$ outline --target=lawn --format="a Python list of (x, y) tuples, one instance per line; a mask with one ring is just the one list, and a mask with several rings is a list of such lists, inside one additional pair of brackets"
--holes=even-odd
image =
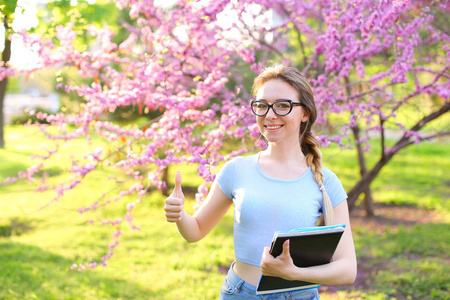
[[(76, 210), (97, 200), (105, 190), (114, 192), (116, 183), (106, 179), (112, 175), (121, 176), (111, 171), (101, 170), (95, 174), (88, 175), (83, 184), (62, 199), (41, 210), (53, 197), (52, 192), (36, 193), (33, 184), (22, 181), (0, 187), (0, 299), (217, 299), (225, 271), (233, 258), (232, 224), (233, 218), (231, 210), (214, 230), (199, 243), (189, 244), (178, 235), (175, 226), (165, 221), (163, 210), (164, 197), (157, 192), (149, 193), (134, 212), (135, 221), (143, 230), (132, 232), (125, 223), (119, 228), (125, 233), (107, 267), (81, 272), (69, 270), (72, 264), (100, 259), (107, 251), (115, 227), (99, 225), (96, 218), (115, 218), (125, 213), (127, 202), (136, 200), (129, 196), (103, 210), (80, 215)], [(353, 229), (359, 264), (358, 280), (354, 286), (322, 287), (321, 299), (448, 299), (450, 277), (449, 258), (450, 248), (449, 226), (450, 168), (450, 144), (443, 142), (429, 142), (407, 148), (398, 154), (381, 173), (372, 186), (378, 216), (367, 221), (358, 209), (352, 215)], [(46, 139), (30, 129), (11, 126), (6, 128), (7, 149), (0, 150), (0, 181), (25, 169), (30, 163), (29, 154), (45, 153)], [(325, 165), (338, 174), (347, 190), (353, 185), (359, 175), (353, 150), (324, 149)], [(61, 149), (61, 153), (49, 162), (49, 182), (56, 183), (68, 177), (65, 171), (69, 162), (65, 155), (82, 153), (89, 147), (95, 147), (96, 141), (91, 144), (78, 140)], [(183, 174), (183, 184), (192, 188), (201, 182), (192, 166), (181, 166), (170, 169), (170, 179), (179, 168)], [(369, 165), (374, 163), (379, 151), (375, 146), (368, 155)], [(189, 194), (186, 207), (192, 213), (195, 202)], [(94, 225), (88, 224), (90, 219), (94, 220)]]

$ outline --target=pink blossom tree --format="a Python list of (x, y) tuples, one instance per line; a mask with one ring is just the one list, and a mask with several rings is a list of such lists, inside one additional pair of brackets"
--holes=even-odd
[[(298, 49), (294, 54), (301, 58), (299, 64), (312, 80), (321, 116), (317, 123), (327, 125), (332, 114), (346, 114), (346, 124), (339, 128), (343, 134), (321, 136), (323, 145), (332, 142), (342, 144), (348, 135), (352, 135), (357, 152), (362, 177), (348, 192), (350, 209), (352, 208), (361, 193), (365, 193), (366, 214), (373, 215), (369, 185), (380, 171), (400, 149), (422, 141), (449, 134), (448, 128), (437, 128), (421, 133), (425, 126), (449, 111), (449, 46), (448, 24), (444, 16), (449, 10), (448, 2), (406, 1), (350, 1), (346, 4), (331, 2), (314, 3), (291, 3), (281, 7), (281, 12), (291, 22)], [(369, 139), (378, 136), (381, 142), (381, 156), (377, 163), (368, 171), (363, 153), (371, 147)], [(396, 117), (404, 109), (418, 104), (423, 104), (417, 109), (421, 112), (420, 117), (412, 116), (408, 124), (399, 122)], [(385, 140), (386, 125), (403, 134), (391, 148), (387, 146)], [(436, 100), (432, 107), (427, 106), (431, 98)], [(313, 50), (307, 48), (307, 44), (313, 44)], [(316, 22), (308, 22), (311, 18)]]
[[(348, 2), (263, 0), (231, 1), (179, 1), (169, 9), (156, 6), (153, 1), (115, 0), (118, 9), (129, 8), (136, 25), (122, 24), (129, 33), (127, 39), (118, 44), (113, 42), (114, 32), (107, 26), (100, 28), (88, 26), (87, 33), (96, 38), (96, 46), (80, 53), (72, 43), (79, 33), (71, 23), (55, 28), (57, 42), (34, 35), (20, 34), (23, 42), (39, 54), (42, 68), (50, 66), (70, 66), (76, 68), (79, 76), (88, 79), (90, 83), (81, 85), (58, 83), (55, 88), (76, 93), (83, 104), (80, 113), (48, 115), (38, 114), (37, 118), (49, 121), (53, 126), (34, 124), (59, 145), (82, 136), (89, 140), (94, 134), (109, 142), (122, 141), (113, 151), (100, 147), (72, 160), (71, 178), (58, 185), (51, 186), (42, 178), (38, 191), (53, 189), (56, 195), (49, 203), (59, 201), (67, 191), (76, 188), (85, 176), (101, 168), (121, 169), (132, 182), (112, 197), (103, 197), (78, 210), (82, 213), (119, 201), (126, 195), (135, 195), (135, 201), (123, 204), (128, 211), (116, 220), (98, 220), (102, 224), (111, 225), (116, 228), (125, 221), (133, 230), (140, 230), (131, 213), (144, 199), (148, 190), (165, 188), (167, 184), (162, 175), (169, 166), (184, 163), (197, 165), (198, 174), (206, 180), (199, 188), (196, 197), (200, 204), (214, 176), (214, 166), (231, 158), (264, 146), (248, 107), (251, 96), (245, 81), (248, 76), (243, 70), (257, 72), (272, 61), (283, 61), (297, 66), (307, 75), (313, 86), (319, 113), (316, 132), (323, 147), (335, 143), (346, 147), (353, 136), (361, 169), (361, 177), (349, 192), (349, 205), (353, 206), (361, 193), (369, 194), (369, 186), (382, 169), (403, 147), (449, 133), (438, 127), (439, 132), (423, 132), (424, 126), (449, 111), (449, 37), (445, 30), (436, 26), (435, 11), (450, 9), (446, 3), (365, 0)], [(143, 114), (155, 112), (145, 125), (134, 126), (119, 126), (106, 117), (122, 107), (133, 107)], [(395, 117), (404, 108), (419, 101), (428, 101), (429, 97), (434, 97), (436, 105), (422, 110), (422, 117), (407, 124), (400, 124)], [(20, 179), (32, 180), (36, 173), (45, 170), (45, 163), (59, 150), (57, 146), (37, 158), (37, 162), (26, 171), (5, 181), (11, 183)], [(370, 148), (371, 132), (379, 133), (383, 154), (373, 168), (367, 169), (363, 153)], [(403, 134), (393, 147), (386, 147), (385, 136), (386, 125), (395, 127)], [(123, 231), (116, 229), (110, 248), (100, 264), (105, 265), (118, 243)], [(239, 141), (240, 148), (223, 155), (224, 141)], [(75, 269), (95, 268), (98, 264), (94, 262), (74, 266)], [(6, 69), (0, 68), (0, 80), (8, 76)], [(346, 121), (336, 122), (336, 116)]]

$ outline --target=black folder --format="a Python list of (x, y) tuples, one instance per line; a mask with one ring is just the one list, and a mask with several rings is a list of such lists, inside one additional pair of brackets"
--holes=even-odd
[[(325, 264), (330, 262), (338, 245), (346, 225), (341, 224), (339, 225), (302, 228), (289, 231), (279, 231), (275, 232), (270, 251), (271, 255), (275, 257), (281, 254), (283, 249), (283, 244), (286, 240), (290, 239), (290, 254), (296, 267), (307, 267)], [(319, 287), (320, 283), (316, 283), (301, 281), (292, 281), (283, 279), (279, 277), (266, 276), (262, 275), (258, 285), (256, 294), (259, 295), (285, 292), (290, 291)]]

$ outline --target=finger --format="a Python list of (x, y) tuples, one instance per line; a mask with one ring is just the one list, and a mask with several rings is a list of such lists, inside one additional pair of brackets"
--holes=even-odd
[(181, 221), (181, 217), (166, 217), (166, 221), (169, 222), (176, 222)]
[(170, 213), (181, 213), (181, 212), (183, 209), (183, 207), (179, 205), (166, 205), (164, 208), (165, 212)]
[(271, 256), (270, 252), (269, 247), (264, 247), (263, 253), (262, 256), (261, 261), (264, 262), (271, 257)]
[(181, 218), (181, 213), (177, 212), (166, 212), (165, 215), (168, 220), (171, 219), (172, 219), (176, 220)]
[(181, 220), (182, 216), (182, 210), (173, 211), (167, 210), (165, 212), (165, 216), (168, 222), (169, 221), (177, 221)]
[(184, 196), (182, 190), (181, 183), (182, 185), (182, 180), (181, 173), (179, 172), (177, 172), (175, 178), (175, 186), (173, 194), (174, 197), (179, 198), (183, 198)]
[(271, 257), (269, 248), (267, 247), (265, 247), (263, 251), (263, 254), (261, 259), (260, 266), (263, 275), (269, 275), (268, 270), (268, 264), (270, 260)]
[(172, 195), (173, 196), (168, 197), (165, 202), (165, 205), (168, 206), (182, 206), (183, 204), (182, 200), (179, 199), (181, 198), (176, 198)]

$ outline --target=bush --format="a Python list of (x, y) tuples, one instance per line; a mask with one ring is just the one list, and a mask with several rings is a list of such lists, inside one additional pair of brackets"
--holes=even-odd
[(49, 122), (45, 119), (38, 119), (36, 115), (40, 112), (42, 113), (49, 114), (54, 114), (51, 112), (43, 108), (37, 107), (35, 110), (35, 114), (31, 116), (26, 112), (25, 112), (21, 115), (12, 118), (11, 121), (11, 125), (23, 125), (30, 121), (32, 123), (49, 124)]

